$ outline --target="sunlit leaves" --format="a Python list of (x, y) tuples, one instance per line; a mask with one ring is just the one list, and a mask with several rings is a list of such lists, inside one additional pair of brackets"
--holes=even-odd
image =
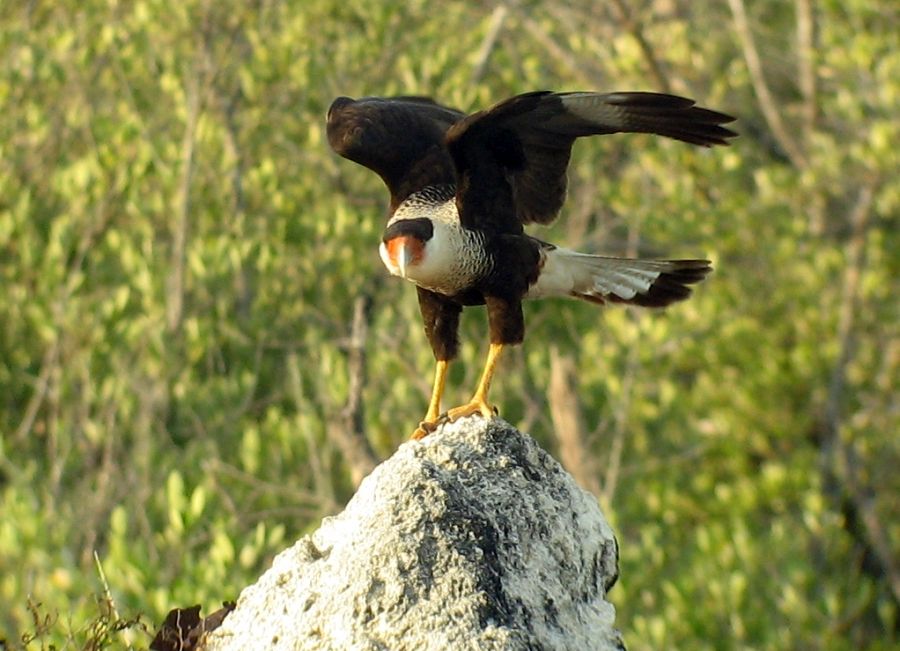
[[(622, 552), (622, 580), (612, 593), (629, 648), (877, 648), (872, 630), (892, 631), (898, 616), (882, 585), (867, 574), (843, 513), (825, 491), (816, 430), (842, 348), (837, 336), (849, 257), (850, 217), (861, 188), (872, 183), (872, 213), (865, 236), (852, 353), (845, 376), (843, 440), (853, 442), (891, 549), (898, 549), (896, 409), (898, 232), (897, 11), (875, 1), (816, 4), (817, 123), (808, 129), (795, 79), (793, 5), (746, 3), (781, 113), (802, 140), (810, 165), (799, 170), (787, 161), (767, 130), (725, 6), (660, 2), (631, 6), (631, 26), (603, 3), (512, 3), (478, 80), (473, 69), (492, 24), (492, 7), (479, 4), (310, 0), (302, 3), (116, 2), (11, 3), (0, 16), (0, 105), (0, 431), (0, 567), (17, 569), (0, 573), (0, 628), (18, 632), (29, 620), (25, 595), (36, 592), (54, 610), (85, 619), (99, 585), (91, 553), (97, 549), (118, 605), (158, 619), (174, 605), (202, 602), (210, 609), (252, 580), (277, 550), (340, 506), (351, 490), (347, 469), (327, 434), (349, 394), (347, 347), (353, 302), (363, 292), (373, 297), (363, 398), (366, 432), (378, 453), (388, 455), (424, 412), (433, 367), (411, 286), (387, 278), (376, 253), (387, 199), (377, 177), (332, 155), (325, 141), (323, 115), (334, 95), (431, 94), (450, 105), (473, 110), (520, 91), (541, 88), (652, 88), (653, 71), (631, 27), (640, 26), (673, 90), (737, 115), (741, 137), (728, 149), (703, 150), (638, 134), (578, 142), (570, 169), (570, 198), (559, 223), (536, 235), (590, 252), (712, 258), (715, 270), (690, 300), (657, 314), (560, 301), (529, 304), (527, 344), (505, 356), (493, 395), (504, 413), (553, 448), (546, 394), (549, 342), (578, 360), (578, 394), (603, 480), (616, 431), (622, 434), (621, 473), (610, 502)], [(476, 382), (486, 348), (484, 312), (468, 311), (462, 322), (463, 355), (451, 370), (446, 403), (464, 401)], [(167, 327), (166, 304), (178, 220), (185, 205), (184, 315), (177, 327)], [(192, 97), (197, 107), (190, 181), (181, 197)]]

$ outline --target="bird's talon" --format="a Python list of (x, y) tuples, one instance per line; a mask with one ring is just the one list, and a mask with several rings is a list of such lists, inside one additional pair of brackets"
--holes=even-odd
[(497, 408), (484, 401), (474, 400), (465, 405), (452, 409), (447, 412), (447, 417), (450, 422), (454, 422), (462, 418), (478, 414), (484, 418), (490, 420), (500, 413)]
[(442, 417), (431, 421), (427, 420), (420, 422), (418, 426), (411, 436), (411, 440), (420, 440), (424, 438), (435, 431), (442, 423), (447, 421)]

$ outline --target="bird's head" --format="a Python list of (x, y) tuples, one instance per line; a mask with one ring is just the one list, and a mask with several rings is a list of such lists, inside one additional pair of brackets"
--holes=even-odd
[(380, 255), (385, 265), (392, 274), (404, 278), (410, 278), (410, 271), (414, 272), (414, 268), (423, 263), (426, 257), (426, 248), (434, 233), (434, 226), (431, 220), (427, 218), (416, 218), (412, 219), (401, 219), (394, 222), (385, 230), (379, 250)]

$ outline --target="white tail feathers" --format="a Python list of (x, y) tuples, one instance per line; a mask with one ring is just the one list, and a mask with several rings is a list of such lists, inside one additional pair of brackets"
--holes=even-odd
[(557, 296), (568, 296), (599, 303), (610, 301), (646, 306), (659, 307), (687, 298), (692, 293), (688, 285), (701, 281), (711, 269), (708, 260), (646, 260), (609, 257), (585, 254), (566, 249), (547, 246), (542, 250), (541, 271), (537, 280), (529, 289), (526, 298), (537, 298)]

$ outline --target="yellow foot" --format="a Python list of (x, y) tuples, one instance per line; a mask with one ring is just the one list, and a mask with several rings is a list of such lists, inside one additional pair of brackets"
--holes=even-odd
[(422, 421), (410, 437), (411, 440), (420, 440), (424, 438), (434, 431), (439, 423), (431, 421)]
[(425, 419), (427, 420), (422, 421), (410, 437), (413, 440), (420, 440), (437, 430), (439, 426), (448, 422), (446, 414), (432, 420)]
[(459, 419), (474, 415), (479, 414), (486, 419), (490, 419), (499, 414), (498, 409), (484, 400), (474, 399), (465, 405), (451, 409), (447, 412), (447, 418), (450, 422), (454, 422)]

